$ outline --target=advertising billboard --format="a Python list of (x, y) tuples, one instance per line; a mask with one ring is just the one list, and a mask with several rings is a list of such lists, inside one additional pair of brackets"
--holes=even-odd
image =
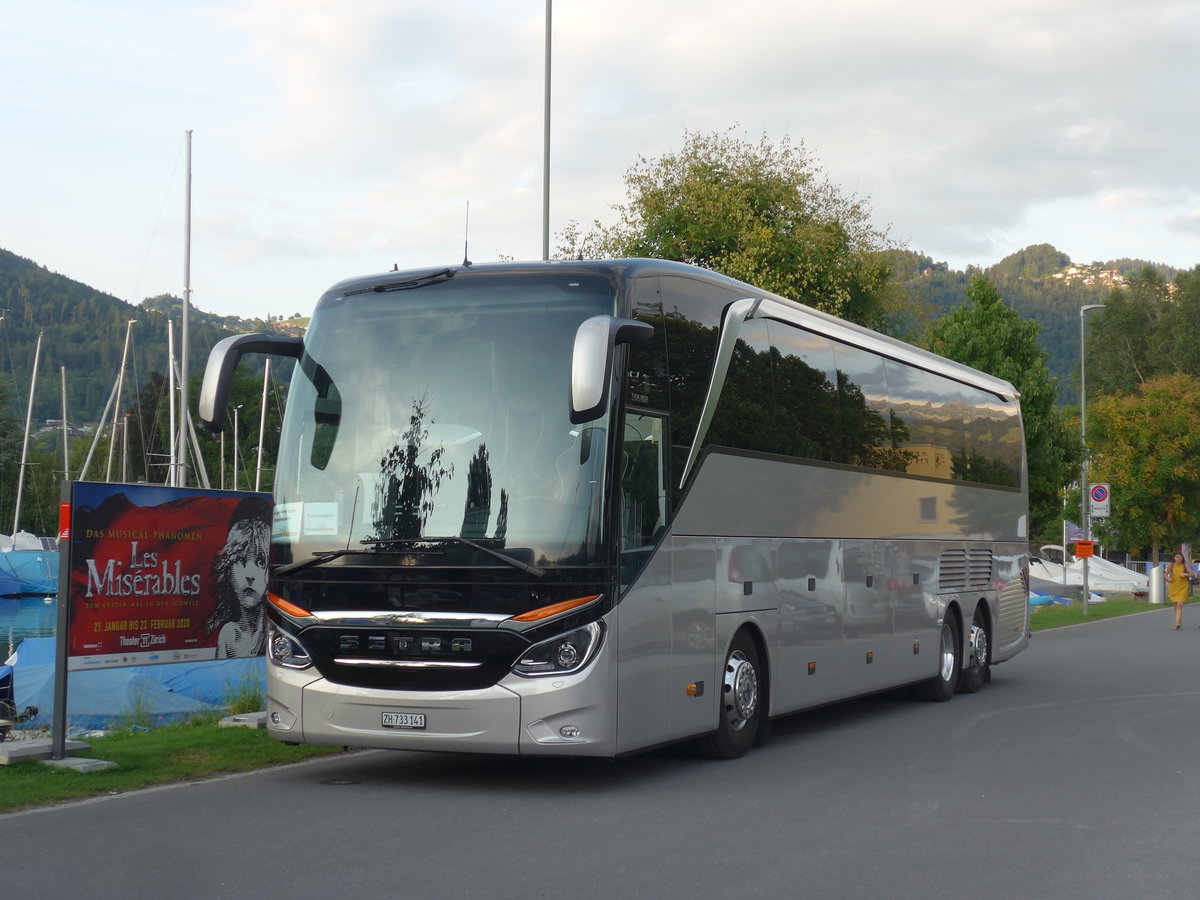
[(71, 487), (71, 505), (67, 544), (69, 581), (68, 667), (74, 670), (256, 656), (264, 651), (266, 577), (272, 514), (270, 494), (143, 485), (76, 482)]

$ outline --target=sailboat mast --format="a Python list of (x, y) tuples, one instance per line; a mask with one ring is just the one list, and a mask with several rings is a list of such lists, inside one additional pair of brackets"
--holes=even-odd
[(113, 409), (113, 415), (111, 424), (110, 441), (108, 448), (105, 483), (111, 483), (112, 466), (114, 451), (117, 438), (117, 428), (121, 413), (121, 405), (124, 379), (130, 344), (132, 326), (138, 320), (129, 320), (117, 382), (116, 391), (116, 402)]
[(117, 394), (117, 384), (114, 380), (113, 387), (103, 412), (94, 431), (93, 439), (79, 475), (79, 480), (86, 480), (96, 449), (104, 431), (104, 425)]
[(267, 409), (268, 390), (270, 379), (270, 359), (265, 360), (265, 366), (260, 417), (259, 439), (257, 457), (255, 485), (255, 491), (261, 491), (261, 481), (263, 454), (265, 439), (265, 425)]
[(62, 366), (60, 371), (61, 379), (61, 417), (63, 444), (64, 476), (65, 481), (70, 481), (69, 460), (69, 427), (67, 413), (67, 390), (66, 367)]
[(42, 332), (39, 332), (36, 344), (34, 361), (27, 407), (22, 448), (22, 454), (16, 494), (13, 525), (13, 534), (16, 535), (19, 530), (20, 513), (27, 460), (36, 382), (42, 342)]
[(174, 323), (168, 320), (168, 381), (169, 433), (170, 437), (169, 448), (169, 462), (167, 478), (165, 483), (169, 486), (178, 486), (178, 441), (176, 427), (177, 410), (176, 395), (175, 361), (174, 344)]
[(187, 436), (186, 425), (189, 415), (188, 406), (189, 384), (189, 313), (191, 292), (190, 279), (191, 217), (192, 151), (192, 130), (186, 130), (185, 218), (184, 281), (182, 312), (180, 363), (180, 412), (178, 425), (179, 429), (177, 442), (178, 462), (176, 486), (187, 486)]

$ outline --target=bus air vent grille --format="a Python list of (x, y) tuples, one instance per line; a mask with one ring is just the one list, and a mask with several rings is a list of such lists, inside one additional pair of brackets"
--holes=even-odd
[(991, 586), (993, 571), (993, 557), (990, 549), (977, 549), (953, 548), (943, 551), (939, 562), (938, 583), (938, 591), (944, 593), (986, 589)]

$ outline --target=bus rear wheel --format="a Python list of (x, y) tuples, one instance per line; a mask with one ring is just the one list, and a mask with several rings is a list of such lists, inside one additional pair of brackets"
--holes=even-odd
[(983, 614), (977, 610), (975, 614), (965, 649), (971, 654), (968, 665), (960, 672), (956, 689), (962, 693), (977, 693), (986, 681), (990, 664), (990, 648)]
[(703, 756), (716, 759), (734, 759), (745, 755), (754, 744), (763, 718), (763, 682), (757, 649), (751, 637), (740, 631), (730, 645), (723, 669), (717, 729), (697, 742), (697, 749)]
[(954, 695), (957, 685), (960, 666), (960, 644), (957, 620), (952, 612), (947, 611), (941, 627), (938, 651), (938, 670), (936, 675), (927, 681), (916, 686), (916, 693), (919, 699), (934, 702), (943, 702), (951, 699)]

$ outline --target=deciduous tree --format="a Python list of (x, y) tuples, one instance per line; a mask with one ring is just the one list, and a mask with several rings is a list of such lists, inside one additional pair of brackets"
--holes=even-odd
[(871, 225), (869, 209), (864, 199), (845, 194), (829, 182), (803, 144), (793, 145), (787, 137), (773, 145), (765, 136), (755, 144), (726, 132), (710, 134), (686, 133), (682, 150), (653, 159), (642, 158), (625, 174), (628, 202), (614, 207), (620, 219), (608, 227), (597, 220), (586, 234), (573, 222), (559, 237), (559, 254), (568, 257), (647, 257), (681, 261), (711, 269), (859, 323), (882, 326), (889, 269), (884, 256), (885, 236)]
[(1200, 379), (1189, 375), (1177, 374), (1156, 377), (1141, 384), (1135, 394), (1104, 396), (1089, 405), (1088, 438), (1094, 453), (1090, 468), (1091, 480), (1112, 484), (1112, 515), (1108, 520), (1096, 523), (1098, 531), (1133, 549), (1148, 547), (1156, 560), (1161, 546), (1195, 539), (1200, 522), (1200, 473), (1195, 464), (1200, 438)]

